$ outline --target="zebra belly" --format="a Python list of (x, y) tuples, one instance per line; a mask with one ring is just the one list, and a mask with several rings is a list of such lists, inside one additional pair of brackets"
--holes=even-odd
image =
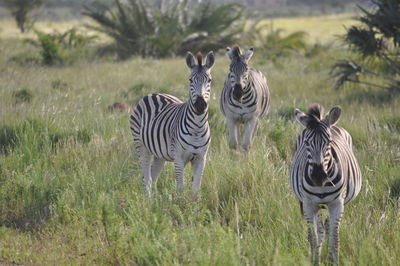
[(162, 158), (168, 161), (174, 161), (174, 141), (172, 136), (175, 125), (176, 113), (180, 104), (179, 100), (173, 96), (160, 94), (153, 94), (143, 98), (143, 109), (146, 110), (141, 118), (140, 129), (140, 135), (139, 137), (140, 141), (149, 152), (158, 158)]
[(235, 121), (240, 123), (244, 123), (248, 121), (253, 119), (255, 116), (257, 117), (259, 113), (260, 112), (256, 112), (256, 109), (250, 110), (235, 108), (233, 109), (229, 108), (229, 111), (225, 113), (227, 113), (227, 117), (229, 117)]

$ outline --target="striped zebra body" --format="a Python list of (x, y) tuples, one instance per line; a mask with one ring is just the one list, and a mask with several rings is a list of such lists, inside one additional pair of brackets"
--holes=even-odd
[(309, 223), (314, 227), (309, 229), (309, 238), (313, 262), (318, 264), (320, 252), (324, 236), (324, 227), (320, 217), (320, 210), (323, 206), (327, 206), (329, 211), (329, 260), (335, 264), (338, 260), (339, 247), (338, 232), (341, 218), (345, 204), (355, 199), (361, 188), (361, 172), (352, 149), (352, 140), (350, 134), (344, 129), (335, 125), (339, 118), (341, 111), (339, 107), (333, 108), (326, 117), (322, 118), (323, 108), (319, 105), (312, 105), (307, 115), (296, 109), (296, 119), (307, 128), (299, 136), (296, 143), (296, 151), (291, 165), (290, 174), (291, 187), (301, 204), (303, 214)]
[(165, 94), (150, 94), (141, 99), (138, 103), (131, 117), (131, 127), (134, 138), (135, 145), (138, 149), (142, 145), (157, 158), (161, 158), (167, 161), (174, 161), (176, 151), (184, 151), (192, 157), (196, 154), (200, 154), (205, 153), (210, 141), (210, 131), (208, 121), (208, 114), (194, 115), (193, 108), (187, 101), (183, 103), (177, 98), (173, 96)]
[(135, 146), (140, 159), (143, 172), (143, 179), (147, 195), (151, 195), (151, 185), (156, 182), (161, 171), (164, 165), (165, 161), (173, 161), (175, 165), (176, 179), (179, 190), (183, 190), (183, 173), (185, 165), (189, 162), (192, 162), (193, 180), (193, 190), (197, 191), (200, 187), (206, 156), (210, 141), (210, 130), (208, 122), (208, 118), (207, 103), (209, 98), (211, 78), (210, 70), (214, 62), (213, 52), (210, 52), (206, 58), (206, 64), (202, 66), (202, 57), (199, 53), (197, 56), (198, 64), (195, 64), (193, 55), (189, 53), (187, 57), (187, 62), (192, 71), (191, 76), (190, 98), (186, 103), (173, 96), (166, 94), (150, 94), (142, 98), (136, 106), (130, 117), (130, 122)]
[(220, 100), (220, 108), (227, 120), (227, 124), (229, 132), (229, 145), (231, 149), (236, 149), (239, 142), (239, 129), (241, 124), (244, 124), (244, 134), (242, 142), (242, 146), (247, 152), (250, 148), (252, 139), (255, 133), (257, 125), (259, 119), (266, 115), (270, 106), (270, 95), (265, 76), (259, 71), (253, 68), (248, 68), (248, 63), (253, 53), (252, 47), (246, 52), (242, 54), (239, 47), (236, 46), (232, 49), (228, 48), (227, 51), (228, 56), (231, 60), (230, 71), (225, 81)]
[(249, 80), (243, 91), (242, 101), (236, 101), (233, 96), (233, 90), (231, 89), (230, 74), (226, 79), (223, 90), (220, 104), (222, 113), (226, 116), (230, 116), (235, 120), (245, 123), (255, 117), (259, 119), (266, 115), (269, 109), (270, 102), (269, 91), (267, 85), (267, 81), (264, 75), (256, 69), (250, 68), (249, 71)]
[[(326, 204), (333, 201), (339, 197), (344, 198), (344, 205), (355, 199), (361, 188), (361, 174), (352, 150), (352, 142), (349, 133), (344, 129), (337, 126), (331, 126), (332, 140), (331, 146), (332, 150), (332, 159), (329, 161), (327, 183), (323, 186), (315, 186), (311, 178), (312, 166), (307, 162), (306, 149), (304, 142), (306, 131), (303, 131), (298, 138), (296, 145), (298, 147), (294, 156), (291, 171), (291, 182), (292, 188), (298, 199), (301, 201), (305, 198), (308, 198), (312, 201), (319, 204)], [(347, 187), (355, 187), (355, 189), (348, 190)]]

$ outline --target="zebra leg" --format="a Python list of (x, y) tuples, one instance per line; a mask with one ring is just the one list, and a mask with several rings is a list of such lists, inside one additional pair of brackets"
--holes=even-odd
[(239, 123), (230, 118), (227, 118), (227, 124), (229, 132), (229, 148), (232, 149), (237, 149), (238, 141), (239, 133), (238, 135), (239, 129)]
[(143, 173), (143, 184), (145, 188), (146, 196), (150, 197), (151, 195), (151, 186), (152, 182), (151, 177), (151, 162), (152, 156), (150, 152), (142, 145), (139, 148), (140, 153), (139, 154), (142, 169)]
[(245, 123), (244, 134), (244, 136), (242, 146), (248, 152), (251, 146), (252, 139), (255, 129), (257, 123), (257, 119), (256, 117), (250, 120)]
[(317, 234), (317, 241), (316, 248), (317, 258), (319, 258), (321, 253), (322, 245), (325, 235), (325, 229), (323, 224), (322, 221), (321, 209), (319, 209), (318, 213), (316, 216)]
[(200, 189), (201, 185), (201, 181), (205, 164), (205, 158), (203, 157), (199, 158), (194, 159), (191, 163), (192, 165), (192, 176), (193, 180), (192, 189), (194, 193), (197, 193)]
[(317, 233), (317, 223), (318, 219), (317, 218), (318, 214), (319, 206), (316, 205), (310, 202), (303, 202), (303, 207), (304, 215), (309, 225), (308, 228), (308, 239), (310, 246), (310, 250), (311, 260), (312, 264), (317, 265), (319, 265), (319, 254), (317, 246), (317, 240), (318, 242)]
[(183, 178), (184, 176), (184, 171), (185, 163), (183, 160), (179, 159), (175, 159), (174, 161), (176, 176), (176, 181), (177, 187), (179, 192), (183, 192), (184, 190), (184, 182)]
[(258, 119), (257, 119), (255, 124), (252, 136), (253, 139), (256, 134), (258, 127)]
[(160, 173), (163, 168), (164, 164), (165, 164), (165, 160), (162, 158), (155, 158), (151, 167), (151, 172), (152, 182), (154, 185), (157, 181)]
[(328, 258), (330, 263), (334, 264), (338, 264), (339, 254), (339, 229), (340, 223), (344, 208), (344, 204), (343, 199), (339, 199), (341, 200), (335, 201), (333, 202), (328, 205), (330, 219), (329, 230), (329, 256)]

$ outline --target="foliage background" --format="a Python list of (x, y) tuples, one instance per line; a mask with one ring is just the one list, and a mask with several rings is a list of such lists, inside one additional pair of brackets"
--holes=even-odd
[[(334, 83), (329, 77), (329, 68), (336, 59), (353, 55), (350, 51), (336, 43), (309, 57), (301, 53), (293, 53), (272, 62), (256, 50), (251, 64), (266, 74), (272, 97), (271, 113), (261, 123), (249, 156), (229, 151), (224, 119), (219, 110), (219, 98), (228, 68), (228, 60), (222, 52), (217, 54), (213, 77), (210, 117), (212, 140), (199, 200), (193, 200), (190, 193), (176, 194), (173, 165), (167, 164), (159, 179), (154, 199), (145, 199), (140, 179), (141, 174), (137, 158), (133, 152), (128, 114), (109, 111), (107, 107), (114, 102), (124, 101), (132, 105), (142, 96), (151, 92), (165, 92), (186, 100), (188, 93), (188, 71), (183, 58), (151, 59), (136, 58), (121, 62), (99, 58), (78, 60), (72, 65), (50, 67), (35, 63), (23, 63), (10, 59), (23, 53), (36, 54), (41, 51), (11, 30), (12, 20), (0, 20), (0, 45), (0, 212), (0, 264), (200, 264), (236, 264), (309, 265), (306, 223), (300, 213), (298, 203), (289, 188), (288, 171), (296, 136), (303, 129), (293, 119), (293, 108), (305, 109), (313, 102), (321, 103), (327, 109), (339, 104), (343, 109), (340, 125), (347, 129), (353, 137), (355, 152), (363, 173), (363, 187), (357, 199), (346, 207), (340, 232), (341, 248), (340, 263), (346, 265), (397, 265), (399, 260), (400, 232), (399, 201), (400, 195), (399, 168), (400, 150), (400, 128), (399, 99), (390, 94), (371, 88), (346, 87), (338, 91), (332, 90)], [(274, 27), (284, 29), (287, 34), (300, 30), (307, 32), (310, 45), (317, 39), (323, 44), (336, 40), (333, 35), (344, 32), (343, 25), (354, 25), (351, 16), (325, 16), (317, 18), (275, 19)], [(82, 21), (41, 22), (36, 25), (44, 32), (64, 31)], [(327, 263), (327, 247), (323, 246), (323, 264)], [(99, 44), (110, 40), (99, 35)], [(186, 181), (190, 188), (190, 176), (187, 168)]]

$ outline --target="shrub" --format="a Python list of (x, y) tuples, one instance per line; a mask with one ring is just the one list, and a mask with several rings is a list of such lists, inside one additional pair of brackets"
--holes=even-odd
[[(353, 26), (348, 29), (344, 37), (344, 41), (357, 53), (358, 57), (339, 60), (332, 66), (331, 73), (332, 77), (336, 79), (336, 88), (340, 88), (347, 83), (352, 83), (393, 91), (400, 91), (400, 48), (400, 2), (397, 0), (374, 0), (374, 9), (370, 12), (360, 7), (363, 14), (358, 20), (361, 22), (361, 26)], [(368, 77), (373, 77), (376, 79), (371, 81)]]
[(165, 57), (183, 53), (189, 50), (201, 50), (218, 49), (234, 42), (238, 38), (237, 34), (242, 30), (236, 22), (242, 18), (244, 13), (244, 7), (237, 4), (226, 4), (216, 7), (209, 2), (193, 5), (191, 1), (185, 0), (181, 1), (173, 0), (167, 7), (158, 1), (130, 0), (125, 1), (115, 0), (115, 5), (111, 7), (107, 6), (99, 10), (86, 6), (84, 14), (97, 22), (99, 26), (87, 26), (90, 28), (106, 34), (115, 40), (115, 49), (120, 59), (126, 59), (133, 55), (139, 55), (145, 57)]
[(23, 88), (19, 90), (13, 92), (12, 95), (15, 101), (15, 103), (31, 102), (33, 96), (32, 92), (28, 89), (27, 88)]
[(35, 46), (40, 48), (40, 53), (43, 63), (47, 65), (59, 65), (67, 63), (71, 63), (78, 59), (87, 55), (88, 51), (87, 47), (93, 40), (96, 36), (86, 36), (79, 34), (75, 28), (73, 28), (61, 33), (56, 31), (50, 34), (47, 34), (36, 30), (35, 32), (38, 40), (29, 40), (30, 43)]
[(246, 41), (251, 43), (268, 58), (274, 60), (282, 56), (286, 56), (294, 52), (305, 52), (307, 49), (307, 45), (305, 40), (307, 36), (307, 32), (300, 31), (294, 32), (283, 37), (283, 29), (274, 29), (272, 24), (267, 24), (262, 21), (254, 21), (248, 28), (245, 34), (244, 33)]

